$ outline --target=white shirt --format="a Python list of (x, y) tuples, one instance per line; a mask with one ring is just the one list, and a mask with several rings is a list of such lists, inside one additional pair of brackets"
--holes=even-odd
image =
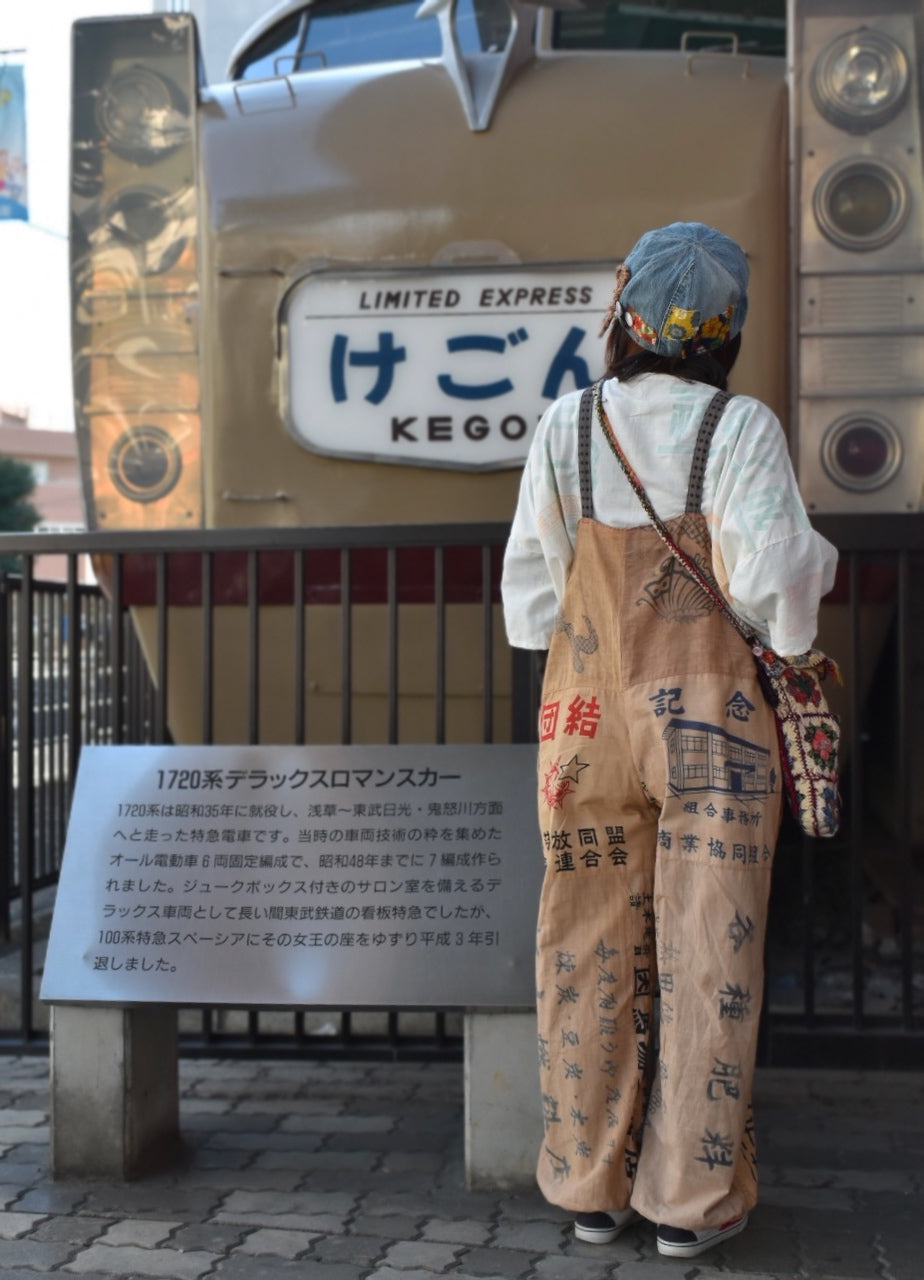
[[(712, 535), (714, 573), (734, 608), (778, 652), (789, 655), (807, 651), (816, 636), (818, 603), (833, 585), (838, 551), (812, 529), (799, 493), (782, 427), (767, 405), (751, 397), (736, 395), (727, 405), (713, 436), (705, 470), (702, 507)], [(559, 398), (543, 415), (527, 458), (504, 562), (502, 593), (508, 639), (512, 647), (548, 649), (574, 553), (576, 531), (581, 512), (577, 444), (580, 391)], [(604, 385), (603, 401), (614, 432), (659, 516), (666, 520), (683, 513), (697, 432), (715, 388), (652, 372), (622, 384), (610, 378)], [(591, 433), (591, 464), (594, 519), (609, 526), (638, 527), (648, 520), (594, 417)]]

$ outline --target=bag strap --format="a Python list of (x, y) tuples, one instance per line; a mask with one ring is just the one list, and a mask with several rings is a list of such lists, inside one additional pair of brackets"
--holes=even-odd
[[(606, 439), (651, 523), (662, 540), (699, 585), (709, 596), (734, 628), (744, 638), (751, 648), (763, 653), (768, 651), (751, 628), (734, 612), (711, 575), (707, 575), (693, 559), (677, 545), (664, 523), (656, 513), (641, 482), (622, 451), (602, 403), (602, 383), (596, 383), (594, 390), (594, 399), (598, 418)], [(705, 439), (705, 453), (708, 453), (708, 442), (729, 397), (725, 392), (717, 392), (708, 405), (698, 437), (697, 450), (707, 424), (711, 422)], [(690, 490), (697, 490), (701, 501), (701, 476), (696, 486), (691, 472)], [(704, 468), (704, 455), (699, 464)]]
[(582, 518), (593, 519), (593, 507), (590, 456), (590, 445), (594, 388), (592, 384), (583, 391), (580, 403), (578, 425), (578, 459)]

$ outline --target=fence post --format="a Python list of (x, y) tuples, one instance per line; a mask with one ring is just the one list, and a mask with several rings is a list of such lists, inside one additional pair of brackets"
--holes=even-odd
[(12, 792), (13, 778), (11, 745), (12, 739), (12, 676), (8, 574), (0, 569), (0, 772), (0, 856), (0, 935), (7, 942), (10, 937), (10, 914), (15, 846), (12, 824)]

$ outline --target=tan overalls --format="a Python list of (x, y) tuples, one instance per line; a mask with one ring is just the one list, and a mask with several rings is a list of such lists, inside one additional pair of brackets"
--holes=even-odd
[[(538, 1183), (547, 1200), (571, 1211), (621, 1210), (630, 1204), (652, 1222), (696, 1229), (720, 1224), (754, 1206), (757, 1188), (751, 1093), (763, 982), (763, 949), (773, 853), (782, 805), (774, 718), (761, 693), (748, 647), (648, 525), (623, 530), (592, 520), (586, 425), (581, 467), (583, 504), (572, 567), (547, 661), (539, 726), (539, 814), (546, 864), (538, 921), (537, 1006), (545, 1134), (538, 1165)], [(701, 433), (685, 515), (666, 522), (679, 545), (711, 568), (710, 536), (701, 509), (702, 467), (711, 430)]]

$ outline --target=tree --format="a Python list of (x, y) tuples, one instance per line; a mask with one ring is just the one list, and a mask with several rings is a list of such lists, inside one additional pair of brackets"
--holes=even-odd
[[(0, 532), (24, 532), (33, 530), (41, 518), (40, 514), (29, 500), (35, 488), (34, 475), (30, 464), (0, 455)], [(19, 556), (0, 556), (0, 571), (15, 572), (20, 571)]]

